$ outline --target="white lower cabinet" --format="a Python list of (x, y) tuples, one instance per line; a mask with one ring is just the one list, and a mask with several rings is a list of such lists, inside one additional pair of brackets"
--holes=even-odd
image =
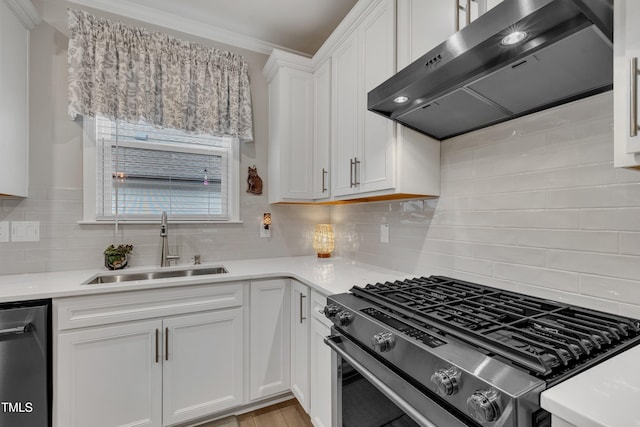
[(160, 346), (156, 339), (162, 327), (162, 320), (154, 320), (101, 328), (97, 328), (63, 334), (58, 337), (58, 353), (57, 386), (54, 397), (57, 427), (78, 427), (149, 426), (162, 426), (162, 364), (155, 348)]
[(242, 308), (172, 318), (90, 329), (60, 335), (58, 339), (59, 370), (57, 426), (81, 427), (90, 426), (169, 426), (207, 415), (242, 404)]
[(289, 279), (277, 279), (273, 280), (255, 281), (251, 283), (250, 300), (250, 394), (250, 400), (256, 400), (288, 391), (290, 387), (290, 342)]
[(168, 319), (163, 322), (164, 333), (163, 386), (163, 425), (172, 425), (225, 410), (242, 404), (242, 357), (243, 335), (242, 322), (243, 314), (241, 308), (225, 310)]
[[(133, 426), (168, 427), (213, 417), (218, 413), (245, 405), (258, 405), (271, 398), (277, 398), (291, 391), (311, 418), (314, 425), (329, 427), (331, 423), (331, 350), (323, 341), (330, 332), (330, 322), (321, 313), (327, 298), (292, 278), (239, 283), (191, 286), (53, 299), (54, 331), (54, 427), (100, 427)], [(249, 299), (244, 298), (248, 289)]]
[(308, 287), (294, 280), (291, 280), (291, 391), (305, 411), (309, 412), (310, 375), (309, 366), (309, 350), (310, 328), (309, 309), (310, 305), (309, 296), (310, 292)]
[(331, 334), (330, 328), (331, 322), (320, 313), (326, 303), (326, 298), (317, 293), (312, 291), (311, 296), (310, 346), (310, 407), (309, 414), (312, 422), (315, 427), (331, 427), (332, 413), (332, 396), (331, 383), (332, 379), (331, 364), (331, 350), (324, 342), (324, 338)]

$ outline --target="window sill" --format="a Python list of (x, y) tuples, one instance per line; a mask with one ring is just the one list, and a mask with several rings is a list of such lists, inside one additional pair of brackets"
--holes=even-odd
[[(238, 220), (224, 221), (202, 220), (173, 220), (169, 219), (169, 224), (214, 224), (218, 225), (237, 224), (242, 224), (245, 222)], [(117, 225), (156, 225), (160, 224), (160, 219), (156, 220), (119, 220)], [(96, 220), (83, 220), (76, 223), (79, 225), (113, 225), (117, 222), (114, 220), (94, 221)]]

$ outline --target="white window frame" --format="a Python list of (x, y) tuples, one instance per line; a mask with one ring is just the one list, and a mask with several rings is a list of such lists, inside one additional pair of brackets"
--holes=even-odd
[[(96, 169), (96, 138), (95, 119), (84, 116), (83, 121), (83, 220), (78, 222), (82, 224), (112, 224), (116, 223), (125, 224), (129, 223), (136, 224), (156, 224), (161, 218), (154, 219), (147, 218), (134, 219), (116, 218), (112, 217), (102, 218), (97, 215), (96, 208), (97, 204), (96, 183), (98, 171)], [(239, 168), (240, 164), (239, 143), (238, 138), (226, 137), (232, 139), (229, 151), (225, 150), (224, 155), (229, 157), (227, 170), (228, 194), (227, 203), (228, 215), (219, 219), (203, 219), (203, 217), (195, 216), (191, 219), (181, 216), (168, 219), (175, 223), (203, 223), (226, 224), (241, 223), (239, 216), (239, 195), (240, 183)], [(179, 150), (185, 152), (212, 153), (208, 150), (188, 149)], [(134, 146), (144, 148), (143, 142), (139, 144), (126, 142), (118, 145)], [(168, 146), (163, 147), (159, 144), (154, 144), (154, 148), (161, 149), (165, 148), (170, 151), (174, 151)]]

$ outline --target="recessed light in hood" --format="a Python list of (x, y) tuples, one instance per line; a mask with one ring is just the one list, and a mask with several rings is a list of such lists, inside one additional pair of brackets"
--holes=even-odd
[[(368, 109), (416, 130), (441, 140), (611, 89), (613, 85), (613, 0), (505, 0), (472, 23), (368, 93)], [(400, 104), (395, 100), (401, 97), (408, 98)], [(505, 40), (516, 42), (507, 46)]]
[(509, 46), (517, 44), (521, 42), (527, 37), (527, 33), (524, 31), (519, 31), (517, 30), (510, 33), (502, 39), (501, 44), (505, 46)]

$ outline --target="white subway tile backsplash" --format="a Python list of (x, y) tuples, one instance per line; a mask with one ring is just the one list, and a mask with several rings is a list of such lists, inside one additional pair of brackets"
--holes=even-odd
[(545, 287), (562, 291), (579, 293), (579, 274), (558, 270), (553, 270), (545, 268), (511, 264), (501, 263), (496, 263), (494, 269), (495, 273), (495, 277), (534, 286)]
[(628, 255), (636, 255), (640, 256), (640, 233), (620, 233), (620, 253)]
[(580, 210), (515, 210), (513, 211), (505, 211), (495, 212), (495, 227), (531, 228), (550, 229), (578, 229), (580, 226)]
[(581, 228), (589, 230), (608, 230), (631, 231), (640, 231), (640, 207), (634, 207), (632, 208), (625, 208), (585, 209), (580, 212), (580, 222)]
[(539, 266), (544, 266), (546, 263), (546, 249), (520, 247), (518, 246), (497, 245), (481, 244), (474, 244), (474, 258), (483, 259), (516, 264), (521, 264)]
[(528, 246), (542, 248), (567, 249), (578, 251), (590, 251), (597, 252), (618, 253), (619, 249), (619, 234), (615, 232), (608, 232), (564, 230), (527, 229), (518, 231), (518, 244), (522, 246)]
[(548, 191), (548, 208), (594, 208), (606, 206), (607, 207), (634, 207), (640, 205), (640, 183), (634, 183), (630, 184), (608, 185), (556, 190)]
[(548, 268), (598, 275), (607, 276), (637, 280), (640, 278), (640, 263), (638, 257), (634, 256), (601, 254), (597, 253), (555, 250), (548, 250)]
[[(441, 274), (600, 310), (640, 317), (640, 171), (613, 169), (613, 105), (611, 93), (607, 93), (450, 139), (442, 142), (442, 196), (438, 199), (425, 201), (425, 210), (430, 209), (433, 214), (405, 229), (391, 228), (391, 245), (375, 244), (375, 231), (363, 237), (357, 252), (351, 252), (360, 260), (394, 268), (400, 267), (416, 274)], [(347, 225), (356, 231), (365, 225), (375, 230), (375, 222), (367, 213), (380, 212), (378, 207), (363, 205), (357, 211), (347, 206), (331, 207), (331, 220), (340, 226)], [(385, 209), (384, 222), (394, 224), (400, 215), (401, 203), (390, 203), (398, 208)]]
[(580, 279), (580, 294), (623, 303), (630, 304), (640, 305), (640, 282), (638, 279), (634, 280), (624, 280), (615, 278), (589, 275), (582, 275)]

